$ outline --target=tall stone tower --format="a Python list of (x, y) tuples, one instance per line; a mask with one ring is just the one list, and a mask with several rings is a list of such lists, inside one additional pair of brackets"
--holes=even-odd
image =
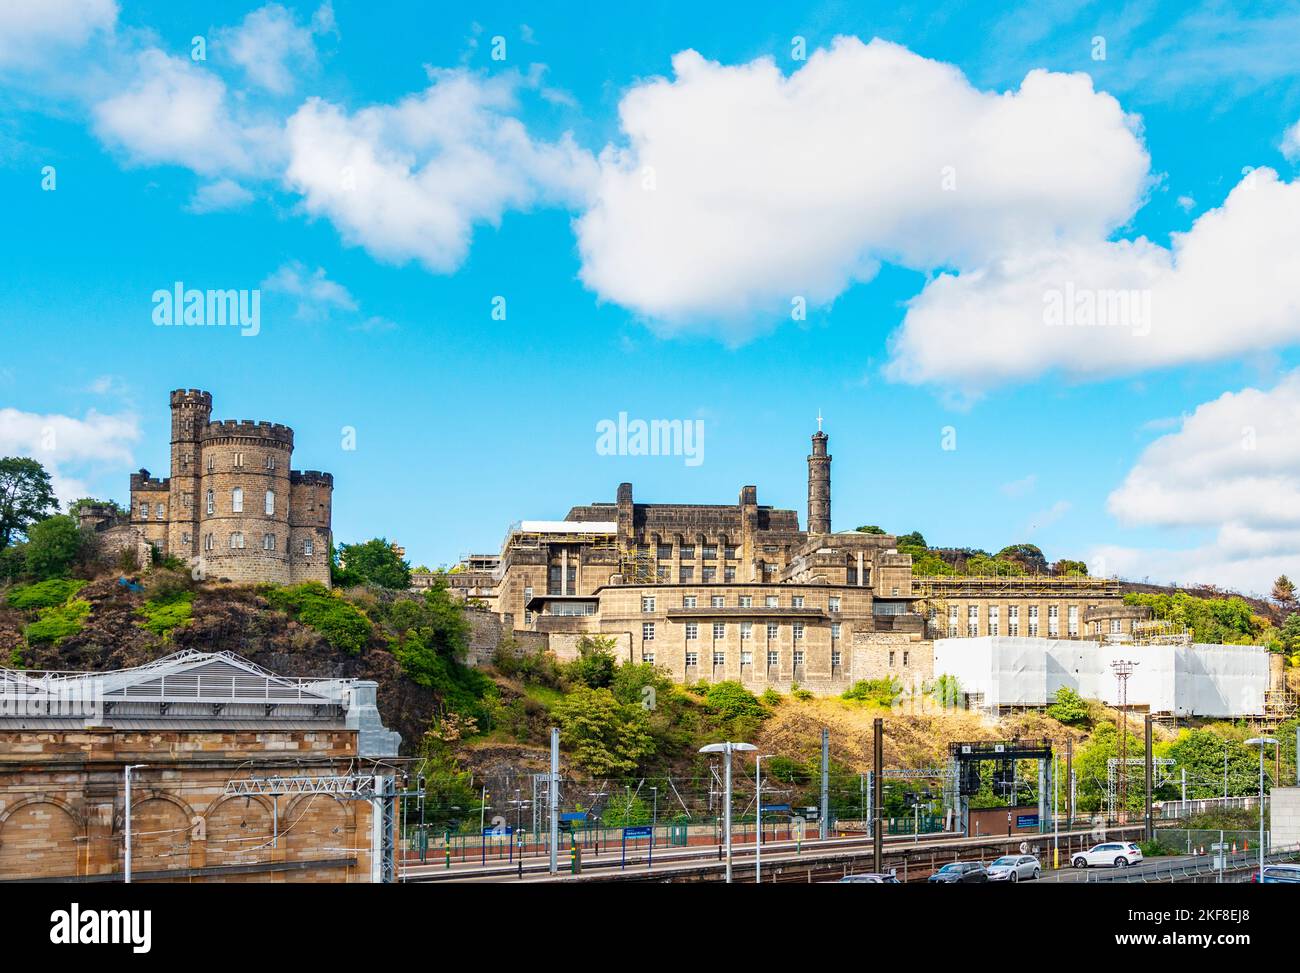
[(186, 560), (198, 554), (198, 504), (201, 470), (201, 440), (211, 418), (212, 396), (207, 391), (179, 389), (170, 393), (171, 423), (171, 461), (166, 518), (168, 522), (166, 552)]
[(819, 414), (819, 430), (812, 437), (812, 454), (808, 456), (808, 502), (807, 529), (809, 534), (829, 534), (831, 529), (830, 467), (832, 458), (827, 451), (828, 436), (820, 429), (821, 419)]

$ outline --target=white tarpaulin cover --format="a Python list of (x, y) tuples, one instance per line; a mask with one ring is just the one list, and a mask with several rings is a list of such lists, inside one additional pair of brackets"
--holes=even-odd
[(1148, 708), (1152, 712), (1187, 716), (1232, 717), (1263, 715), (1265, 693), (1269, 685), (1269, 652), (1261, 646), (1195, 644), (1190, 646), (1104, 644), (1093, 641), (1018, 637), (988, 636), (975, 638), (936, 639), (934, 675), (955, 675), (965, 693), (983, 694), (987, 706), (1048, 706), (1059, 687), (1066, 687), (1089, 699), (1098, 699), (1110, 705), (1118, 705), (1118, 686), (1111, 663), (1122, 660), (1136, 663), (1128, 682), (1128, 704)]

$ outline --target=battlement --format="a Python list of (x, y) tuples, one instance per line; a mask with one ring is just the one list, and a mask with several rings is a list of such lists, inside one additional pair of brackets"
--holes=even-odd
[(306, 471), (290, 471), (290, 485), (305, 485), (322, 486), (332, 489), (333, 485), (333, 477), (331, 473), (312, 470)]
[(203, 435), (204, 440), (229, 437), (239, 437), (260, 439), (281, 444), (291, 449), (293, 445), (293, 430), (289, 427), (278, 423), (258, 422), (251, 420), (221, 420), (208, 423)]
[(172, 408), (184, 406), (196, 407), (206, 410), (211, 410), (212, 398), (211, 393), (197, 389), (177, 389), (170, 392), (170, 404)]
[(169, 488), (170, 478), (153, 478), (147, 469), (142, 469), (130, 475), (130, 490), (133, 492), (145, 490), (165, 490)]

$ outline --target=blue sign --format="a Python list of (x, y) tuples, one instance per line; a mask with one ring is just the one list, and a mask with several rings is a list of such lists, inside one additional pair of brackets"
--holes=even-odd
[(636, 827), (625, 827), (623, 830), (623, 836), (629, 838), (642, 838), (651, 837), (653, 832), (652, 828), (648, 826), (640, 826)]
[(771, 805), (763, 805), (761, 809), (763, 813), (771, 812), (775, 813), (784, 812), (791, 812), (791, 804), (773, 804)]
[(1039, 817), (1036, 813), (1031, 815), (1018, 815), (1016, 821), (1017, 828), (1037, 828), (1039, 824)]
[(587, 816), (586, 812), (567, 812), (559, 814), (559, 819), (565, 821), (585, 821)]
[(504, 827), (498, 827), (484, 828), (482, 832), (484, 836), (503, 835), (510, 835), (514, 833), (513, 828), (506, 826)]

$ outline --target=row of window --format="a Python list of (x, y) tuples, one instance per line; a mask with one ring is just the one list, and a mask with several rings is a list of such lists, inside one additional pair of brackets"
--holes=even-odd
[[(770, 669), (779, 666), (779, 651), (770, 649), (766, 654), (766, 664)], [(685, 655), (685, 664), (688, 668), (699, 667), (699, 652), (687, 651)], [(714, 650), (711, 655), (713, 666), (726, 666), (726, 655), (724, 651)], [(801, 650), (794, 650), (792, 654), (792, 663), (797, 668), (805, 665), (805, 653)], [(743, 650), (740, 655), (741, 665), (753, 665), (753, 652)], [(655, 664), (655, 654), (652, 650), (642, 652), (641, 657), (643, 662), (651, 665)], [(841, 666), (841, 657), (838, 651), (832, 653), (832, 666)]]
[[(241, 469), (245, 467), (243, 452), (235, 452), (232, 457), (232, 468)], [(272, 455), (265, 456), (263, 465), (265, 469), (270, 470), (276, 469), (276, 458)], [(216, 467), (214, 455), (209, 455), (206, 464), (208, 472), (214, 472)]]
[[(673, 560), (673, 545), (661, 543), (656, 546), (656, 560)], [(704, 560), (716, 560), (718, 556), (718, 546), (714, 544), (705, 544), (700, 546), (700, 557)], [(682, 544), (680, 548), (680, 560), (693, 560), (696, 556), (696, 547), (692, 544)], [(724, 560), (735, 560), (738, 556), (738, 548), (733, 545), (724, 545), (722, 549)], [(646, 545), (641, 545), (642, 554), (648, 554), (650, 548)]]
[[(242, 487), (235, 487), (230, 490), (231, 513), (244, 513), (244, 492)], [(266, 490), (264, 496), (264, 512), (268, 517), (275, 514), (275, 490)], [(216, 503), (215, 492), (210, 489), (206, 492), (206, 514), (213, 515), (216, 511)]]
[[(643, 613), (655, 613), (657, 604), (657, 596), (649, 595), (641, 598), (641, 609)], [(681, 607), (689, 609), (698, 608), (698, 595), (684, 595)], [(832, 613), (841, 611), (841, 596), (829, 596), (827, 610)], [(710, 596), (710, 608), (727, 608), (725, 595)], [(736, 607), (745, 608), (753, 608), (753, 595), (739, 595)], [(766, 595), (764, 599), (764, 608), (780, 608), (779, 595)], [(791, 607), (797, 609), (806, 607), (804, 595), (793, 595), (791, 599)]]
[[(244, 533), (236, 531), (230, 534), (228, 538), (228, 545), (231, 550), (241, 550), (246, 547)], [(276, 535), (272, 533), (264, 533), (262, 540), (262, 550), (273, 552), (278, 550), (278, 543)], [(203, 546), (205, 551), (214, 551), (217, 547), (216, 534), (209, 533), (204, 536)], [(312, 539), (308, 538), (302, 541), (302, 555), (307, 556), (314, 556), (314, 543)], [(188, 540), (187, 534), (182, 540)]]
[[(142, 501), (139, 505), (139, 519), (144, 520), (150, 519), (150, 504), (146, 501)], [(162, 503), (156, 503), (156, 514), (155, 519), (160, 520), (165, 520), (165, 505)]]
[[(642, 622), (642, 641), (653, 641), (656, 637), (656, 622)], [(742, 641), (752, 640), (754, 627), (753, 621), (743, 621), (739, 623), (740, 637)], [(726, 639), (728, 622), (712, 622), (712, 637), (716, 640)], [(797, 621), (791, 624), (792, 639), (796, 641), (803, 641), (806, 633), (805, 622)], [(694, 641), (699, 639), (699, 624), (695, 622), (687, 622), (684, 627), (686, 641)], [(777, 622), (770, 622), (765, 624), (767, 640), (778, 640), (780, 627)], [(831, 624), (831, 637), (838, 640), (841, 636), (841, 623), (836, 622)]]
[[(979, 636), (980, 618), (980, 606), (976, 604), (967, 605), (966, 622), (966, 636), (973, 637)], [(987, 635), (994, 636), (1001, 634), (1000, 605), (989, 605), (987, 615)], [(1014, 637), (1020, 635), (1020, 606), (1007, 606), (1007, 635)], [(1027, 633), (1029, 637), (1038, 637), (1040, 629), (1039, 605), (1027, 608)], [(1060, 633), (1060, 614), (1058, 605), (1048, 605), (1048, 637), (1057, 637)], [(1070, 637), (1079, 635), (1079, 607), (1072, 605), (1067, 607), (1067, 630)], [(956, 637), (959, 633), (959, 606), (950, 605), (948, 612), (948, 637)]]

